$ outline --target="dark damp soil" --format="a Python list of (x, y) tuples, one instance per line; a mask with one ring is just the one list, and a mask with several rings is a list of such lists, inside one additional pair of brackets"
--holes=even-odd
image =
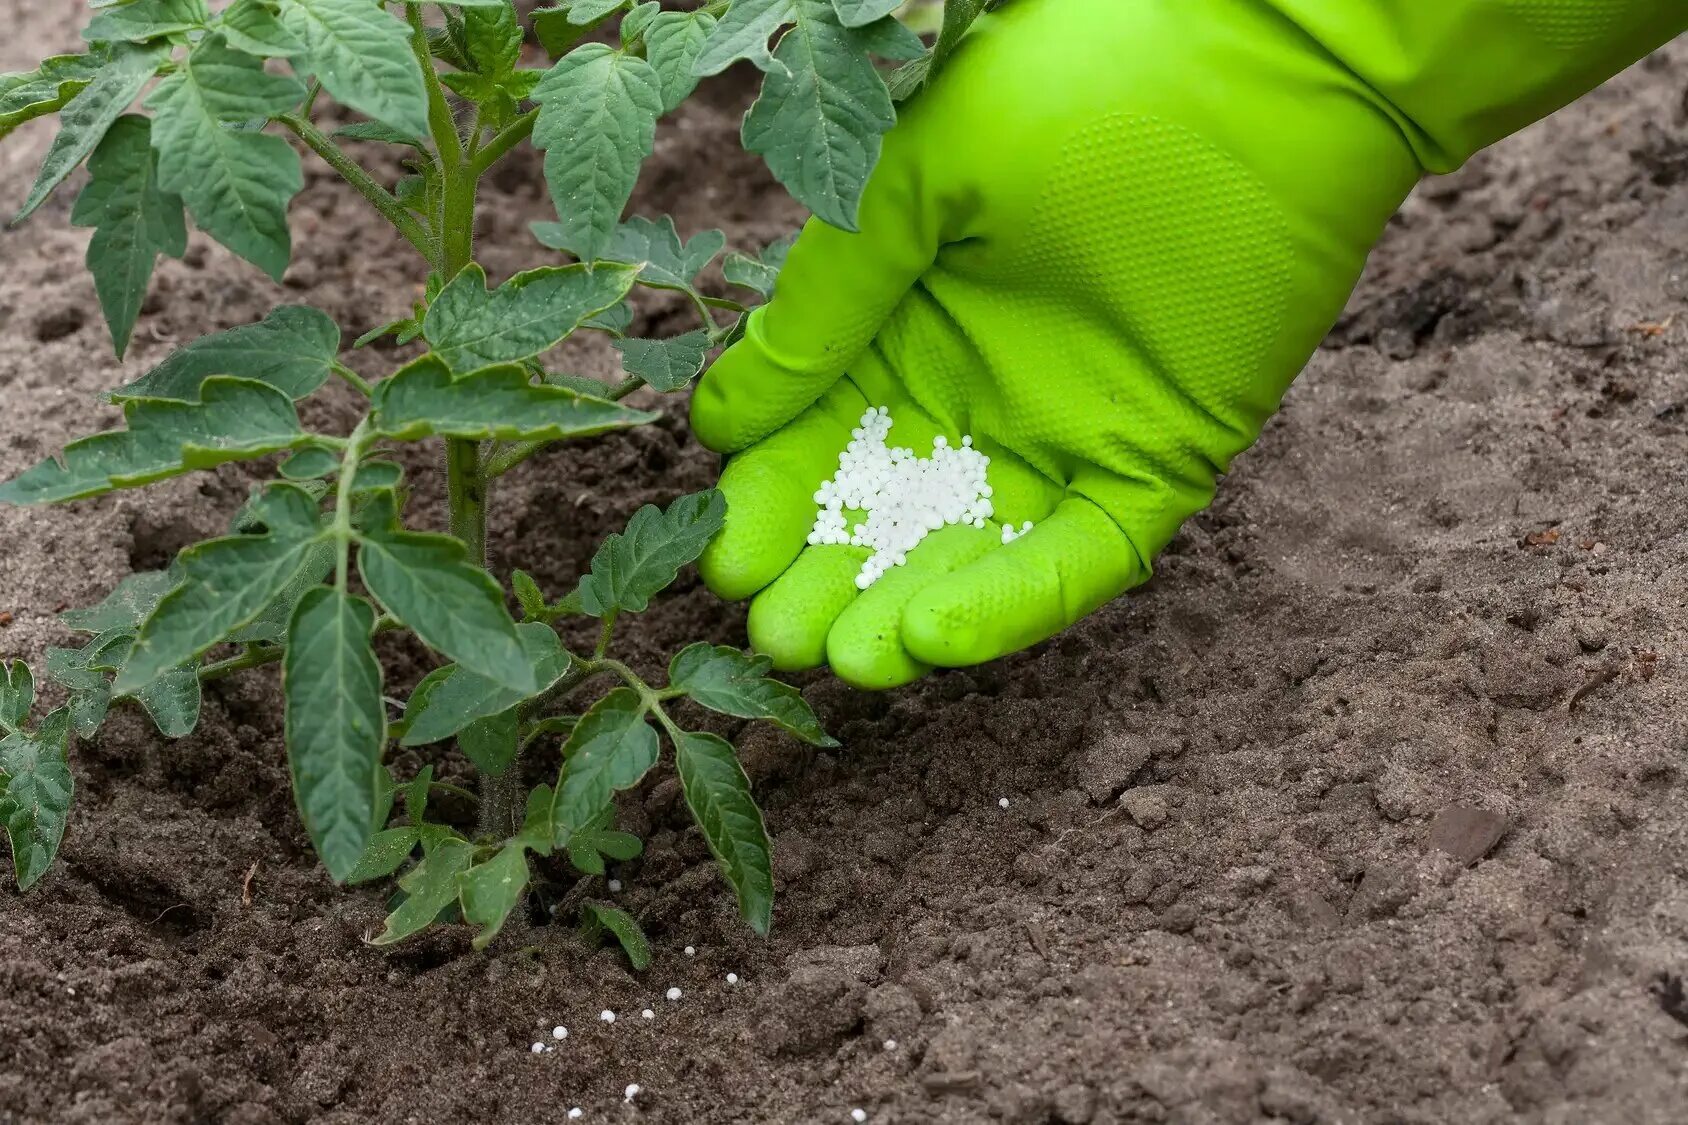
[[(876, 1122), (1679, 1122), (1688, 1111), (1688, 859), (1684, 623), (1688, 586), (1688, 140), (1681, 47), (1416, 194), (1384, 241), (1352, 306), (1259, 444), (1172, 547), (1153, 582), (1034, 652), (887, 695), (861, 695), (817, 674), (803, 688), (844, 747), (823, 753), (753, 730), (741, 739), (776, 841), (780, 899), (771, 941), (746, 933), (668, 781), (626, 800), (620, 816), (651, 845), (618, 873), (657, 950), (645, 974), (549, 925), (483, 956), (451, 929), (384, 953), (362, 943), (383, 915), (381, 889), (335, 890), (311, 858), (286, 788), (275, 677), (261, 672), (215, 685), (196, 733), (170, 744), (129, 711), (74, 751), (78, 803), (58, 868), (28, 897), (0, 889), (0, 1120), (8, 1122), (557, 1122), (577, 1104), (589, 1121), (842, 1123), (859, 1106)], [(295, 266), (277, 287), (197, 235), (186, 262), (165, 264), (126, 366), (112, 361), (63, 194), (22, 230), (0, 232), (0, 473), (10, 474), (112, 415), (96, 397), (190, 339), (296, 301), (325, 306), (352, 336), (407, 309), (417, 273), (407, 254), (321, 166), (310, 165)], [(31, 658), (69, 638), (53, 617), (222, 526), (260, 469), (247, 465), (57, 510), (0, 510), (0, 653)], [(493, 555), (561, 589), (637, 504), (708, 485), (714, 468), (670, 402), (667, 424), (534, 460), (496, 494)], [(798, 215), (733, 141), (745, 90), (727, 82), (668, 124), (635, 205), (753, 247), (789, 229)], [(743, 616), (690, 579), (624, 630), (629, 658), (651, 668), (689, 639), (743, 642)], [(535, 262), (524, 225), (548, 209), (530, 160), (497, 176), (479, 233), (494, 275)], [(0, 48), (1, 71), (74, 43), (76, 5), (31, 3)], [(38, 122), (0, 148), (0, 198), (19, 199), (51, 134)], [(576, 371), (609, 375), (614, 357), (594, 345), (565, 356)], [(395, 645), (384, 654), (401, 682), (425, 668), (425, 654)], [(681, 329), (685, 310), (658, 302), (643, 309), (652, 333)], [(312, 420), (343, 421), (351, 403), (328, 395)], [(557, 1023), (571, 1034), (549, 1055), (528, 1050)], [(397, 358), (377, 350), (354, 359), (373, 373)]]

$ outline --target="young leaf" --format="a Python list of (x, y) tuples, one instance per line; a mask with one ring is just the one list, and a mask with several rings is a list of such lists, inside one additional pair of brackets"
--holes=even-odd
[(85, 256), (119, 359), (125, 352), (160, 253), (179, 258), (186, 252), (187, 238), (181, 198), (158, 188), (156, 155), (151, 148), (151, 122), (137, 115), (124, 115), (115, 122), (89, 160), (90, 180), (77, 198), (71, 217), (72, 224), (96, 228)]
[[(725, 246), (725, 234), (715, 229), (700, 232), (688, 241), (682, 242), (672, 219), (666, 215), (654, 221), (635, 215), (617, 226), (609, 242), (599, 254), (598, 259), (640, 265), (637, 281), (650, 286), (696, 293), (695, 279)], [(586, 257), (563, 226), (555, 223), (534, 223), (530, 229), (545, 246)]]
[(542, 268), (520, 273), (489, 293), (483, 269), (471, 263), (450, 282), (429, 307), (424, 323), (425, 336), (440, 356), (454, 372), (468, 372), (496, 364), (524, 360), (547, 350), (576, 330), (585, 319), (620, 302), (632, 286), (636, 270), (631, 267), (603, 265), (593, 270), (584, 265)]
[(530, 621), (542, 621), (546, 619), (548, 606), (545, 598), (536, 581), (525, 571), (517, 569), (512, 571), (511, 578), (512, 591), (526, 618)]
[(641, 38), (644, 32), (661, 9), (660, 0), (641, 0), (632, 10), (627, 12), (620, 22), (619, 33), (622, 45), (628, 47)]
[(280, 23), (274, 0), (236, 0), (222, 15), (218, 28), (233, 48), (261, 57), (293, 58), (306, 53), (306, 44)]
[(173, 73), (162, 81), (144, 103), (154, 111), (153, 142), (159, 153), (159, 186), (182, 197), (199, 228), (279, 282), (292, 252), (285, 208), (303, 184), (299, 156), (285, 139), (238, 127), (288, 112), (304, 97), (304, 88), (294, 79), (266, 73), (261, 59), (228, 48), (220, 35), (204, 38)]
[(623, 366), (628, 374), (637, 376), (659, 391), (671, 392), (683, 389), (701, 372), (710, 344), (708, 330), (698, 329), (677, 337), (655, 340), (623, 338), (614, 341), (615, 348), (621, 353)]
[(455, 667), (440, 670), (441, 675), (425, 695), (418, 689), (406, 711), (407, 729), (400, 743), (405, 746), (417, 746), (448, 739), (475, 721), (496, 716), (549, 689), (566, 674), (573, 660), (549, 625), (530, 622), (516, 626), (522, 648), (531, 665), (539, 691), (525, 695), (501, 683)]
[(870, 58), (867, 32), (842, 26), (829, 0), (788, 0), (797, 23), (781, 40), (774, 58), (781, 65), (767, 74), (761, 93), (743, 122), (742, 139), (745, 149), (762, 155), (772, 173), (797, 199), (823, 220), (845, 230), (855, 230), (857, 207), (868, 176), (877, 161), (884, 134), (895, 124), (895, 114), (888, 90)]
[(45, 670), (51, 679), (68, 690), (67, 706), (73, 727), (81, 738), (91, 738), (106, 716), (110, 701), (109, 683), (106, 677), (89, 667), (90, 651), (102, 645), (104, 638), (97, 638), (83, 649), (77, 650), (53, 647), (46, 649)]
[(140, 400), (124, 405), (129, 429), (101, 433), (72, 442), (63, 451), (63, 465), (49, 458), (0, 486), (0, 501), (20, 505), (79, 499), (233, 461), (251, 459), (304, 444), (311, 437), (302, 430), (291, 401), (268, 386), (248, 380), (217, 377), (205, 381), (200, 403)]
[(281, 306), (263, 320), (199, 338), (176, 351), (145, 375), (112, 393), (115, 402), (144, 398), (197, 402), (204, 379), (222, 373), (265, 383), (296, 401), (314, 392), (328, 377), (340, 346), (341, 334), (333, 320), (323, 312), (306, 306)]
[(0, 661), (0, 732), (11, 734), (20, 732), (26, 723), (35, 698), (35, 692), (32, 673), (27, 664), (20, 660), (10, 662)]
[(16, 224), (29, 216), (66, 177), (96, 148), (110, 127), (141, 92), (168, 57), (163, 49), (120, 44), (113, 49), (110, 59), (95, 74), (90, 82), (60, 111), (60, 127), (27, 198), (12, 223)]
[(180, 583), (180, 576), (170, 571), (143, 571), (129, 574), (96, 606), (62, 612), (59, 619), (67, 627), (84, 633), (101, 634), (117, 630), (136, 630), (162, 599)]
[(840, 22), (846, 27), (855, 28), (863, 27), (889, 15), (901, 5), (904, 0), (831, 0)]
[(425, 928), (458, 897), (458, 876), (473, 863), (474, 848), (467, 840), (442, 832), (432, 840), (427, 833), (423, 833), (424, 858), (398, 882), (407, 897), (387, 918), (382, 932), (370, 944), (381, 946), (393, 944)]
[(0, 739), (0, 819), (5, 825), (12, 851), (16, 878), (20, 890), (28, 890), (51, 865), (62, 840), (75, 787), (67, 760), (70, 716), (63, 708), (50, 714), (33, 734), (15, 730)]
[(386, 728), (381, 669), (370, 643), (376, 614), (367, 602), (330, 587), (315, 587), (302, 598), (292, 616), (283, 668), (283, 681), (286, 704), (286, 745), (295, 798), (308, 835), (332, 878), (343, 882), (358, 866), (376, 830), (375, 809)]
[(594, 925), (612, 934), (621, 946), (635, 971), (644, 971), (651, 963), (651, 952), (648, 940), (636, 921), (631, 915), (617, 907), (588, 901), (581, 904), (583, 918), (589, 918)]
[(104, 53), (50, 56), (34, 72), (19, 72), (0, 75), (0, 139), (4, 138), (20, 124), (58, 111), (88, 86), (105, 62)]
[(473, 947), (478, 950), (486, 948), (497, 935), (511, 912), (520, 906), (529, 881), (529, 869), (524, 847), (518, 843), (503, 847), (491, 860), (460, 872), (457, 879), (464, 920), (482, 927), (473, 940)]
[(84, 39), (93, 42), (142, 42), (170, 35), (176, 35), (204, 27), (210, 20), (210, 12), (205, 0), (134, 0), (124, 6), (107, 8), (96, 15), (82, 33)]
[(894, 99), (900, 102), (913, 95), (943, 66), (972, 25), (984, 11), (989, 0), (947, 0), (943, 7), (941, 28), (935, 45), (932, 51), (896, 71), (890, 84)]
[(519, 62), (524, 37), (514, 6), (505, 0), (497, 3), (466, 8), (463, 12), (463, 43), (467, 61), (481, 74), (497, 77), (510, 74)]
[(497, 582), (483, 569), (471, 562), (461, 541), (444, 535), (404, 531), (391, 524), (390, 519), (365, 530), (359, 550), (359, 568), (365, 583), (389, 613), (413, 631), (425, 643), (471, 671), (529, 696), (539, 689), (535, 672), (525, 653)]
[[(70, 692), (68, 708), (77, 734), (90, 738), (103, 720), (113, 696), (105, 673), (120, 671), (132, 647), (135, 633), (130, 628), (100, 634), (80, 650), (49, 648), (46, 661), (47, 673)], [(197, 668), (191, 662), (169, 670), (128, 696), (136, 700), (166, 738), (183, 738), (196, 727), (202, 700)]]
[(281, 0), (280, 18), (283, 26), (306, 45), (304, 61), (335, 100), (412, 136), (425, 137), (429, 131), (426, 88), (421, 70), (410, 48), (405, 25), (371, 0)]
[(532, 383), (527, 369), (516, 365), (495, 366), (456, 378), (438, 356), (426, 355), (377, 385), (373, 401), (381, 433), (409, 441), (436, 435), (464, 438), (511, 440), (540, 438), (553, 439), (579, 437), (651, 422), (658, 416), (582, 395), (559, 386)]
[(518, 736), (519, 714), (512, 709), (496, 715), (471, 722), (458, 733), (458, 746), (480, 773), (490, 776), (501, 776), (516, 758), (519, 747)]
[(653, 150), (656, 119), (664, 112), (660, 78), (646, 60), (601, 44), (586, 44), (567, 54), (541, 81), (532, 94), (540, 109), (533, 135), (535, 145), (546, 151), (545, 176), (566, 237), (585, 262), (596, 260), (607, 246), (635, 185), (641, 163)]
[(552, 810), (553, 837), (565, 841), (573, 828), (591, 823), (612, 802), (614, 793), (636, 785), (659, 758), (660, 746), (656, 732), (646, 720), (647, 708), (638, 695), (629, 688), (617, 688), (598, 701), (578, 722), (563, 749), (564, 759)]
[(625, 862), (637, 857), (643, 850), (642, 842), (633, 834), (612, 830), (609, 826), (613, 820), (614, 808), (606, 807), (588, 823), (572, 832), (567, 839), (566, 848), (570, 863), (584, 874), (600, 876), (607, 871), (603, 856)]
[(195, 658), (229, 634), (259, 616), (304, 568), (312, 564), (320, 523), (317, 504), (304, 490), (292, 484), (275, 484), (265, 491), (259, 506), (267, 529), (264, 534), (228, 536), (191, 547), (177, 558), (183, 582), (166, 596), (142, 625), (135, 644), (112, 688), (117, 695), (137, 691), (170, 669)]
[(565, 9), (571, 22), (581, 26), (587, 26), (626, 6), (629, 0), (561, 0), (561, 7)]
[(771, 923), (772, 895), (771, 848), (762, 817), (751, 793), (749, 781), (730, 744), (711, 734), (683, 733), (677, 741), (677, 769), (687, 802), (721, 868), (737, 895), (742, 915), (757, 933), (766, 937)]
[(754, 258), (735, 252), (728, 255), (723, 263), (723, 274), (728, 283), (752, 289), (765, 299), (771, 297), (777, 277), (797, 236), (795, 232), (768, 245)]
[(406, 825), (376, 832), (356, 865), (342, 880), (350, 886), (385, 877), (396, 871), (412, 853), (422, 834), (417, 827)]
[(329, 450), (313, 446), (301, 451), (283, 461), (278, 467), (278, 472), (286, 479), (299, 481), (324, 478), (333, 474), (341, 467), (341, 459)]
[(581, 41), (590, 29), (571, 22), (567, 8), (551, 7), (535, 10), (532, 14), (532, 24), (535, 37), (548, 56), (554, 60), (563, 56)]
[(751, 656), (729, 646), (712, 646), (707, 642), (697, 642), (678, 653), (670, 664), (670, 686), (680, 689), (702, 706), (736, 717), (767, 720), (815, 746), (830, 747), (839, 745), (824, 730), (798, 689), (768, 677), (772, 661), (764, 656)]
[(596, 618), (623, 611), (640, 612), (647, 607), (650, 597), (673, 582), (680, 568), (695, 560), (722, 526), (727, 505), (721, 492), (713, 489), (680, 497), (664, 511), (648, 504), (635, 513), (624, 532), (610, 535), (594, 554), (589, 573), (581, 579), (578, 590), (582, 611)]
[(736, 0), (709, 34), (693, 68), (695, 75), (702, 76), (718, 74), (740, 59), (747, 59), (764, 72), (777, 73), (788, 67), (784, 61), (776, 61), (767, 46), (773, 34), (795, 18), (795, 9), (799, 0)]
[(700, 80), (694, 68), (708, 38), (716, 26), (717, 20), (704, 10), (692, 12), (670, 11), (655, 15), (643, 32), (647, 59), (658, 76), (664, 112), (675, 110), (696, 88)]

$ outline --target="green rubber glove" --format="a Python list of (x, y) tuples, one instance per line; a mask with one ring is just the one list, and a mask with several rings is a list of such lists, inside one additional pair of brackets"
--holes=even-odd
[[(1250, 444), (1338, 315), (1385, 223), (1423, 172), (1451, 170), (1474, 151), (1573, 98), (1688, 26), (1688, 5), (1675, 0), (1014, 0), (978, 24), (930, 86), (904, 109), (862, 203), (859, 235), (811, 222), (791, 252), (771, 302), (751, 316), (746, 336), (708, 372), (693, 400), (692, 423), (705, 446), (732, 455), (720, 481), (729, 503), (726, 526), (701, 562), (706, 583), (727, 599), (751, 597), (750, 641), (784, 670), (830, 664), (842, 679), (867, 688), (901, 685), (936, 667), (981, 663), (1046, 638), (1149, 576), (1151, 561), (1187, 517), (1210, 503), (1217, 476)], [(997, 518), (1035, 530), (1004, 546), (998, 526), (942, 528), (864, 593), (853, 585), (866, 548), (804, 545), (817, 508), (812, 497), (868, 405), (890, 407), (894, 441), (928, 454), (934, 436), (971, 434), (988, 455)]]

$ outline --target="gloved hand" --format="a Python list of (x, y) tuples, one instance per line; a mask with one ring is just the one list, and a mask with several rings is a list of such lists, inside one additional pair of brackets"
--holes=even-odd
[[(865, 687), (895, 687), (938, 667), (981, 663), (1048, 637), (1149, 576), (1151, 561), (1187, 517), (1210, 503), (1217, 476), (1251, 443), (1342, 308), (1381, 229), (1424, 170), (1448, 171), (1479, 148), (1576, 96), (1688, 25), (1688, 5), (1670, 0), (1015, 0), (978, 24), (930, 87), (905, 107), (862, 202), (859, 235), (811, 222), (791, 252), (770, 304), (751, 315), (746, 336), (708, 371), (693, 400), (692, 423), (705, 446), (732, 455), (720, 481), (730, 503), (725, 528), (701, 561), (704, 580), (724, 598), (751, 597), (750, 640), (783, 670), (830, 664), (843, 680)], [(868, 405), (890, 407), (894, 441), (928, 454), (934, 436), (970, 434), (988, 455), (997, 519), (1036, 528), (1004, 546), (998, 525), (939, 529), (864, 593), (853, 584), (867, 548), (804, 545), (817, 507), (812, 497)]]

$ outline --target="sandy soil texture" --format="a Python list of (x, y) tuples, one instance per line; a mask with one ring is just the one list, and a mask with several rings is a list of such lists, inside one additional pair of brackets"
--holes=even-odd
[[(79, 799), (58, 869), (27, 897), (0, 888), (0, 1122), (554, 1122), (578, 1104), (589, 1121), (833, 1123), (861, 1106), (875, 1123), (1677, 1122), (1688, 1108), (1688, 865), (1684, 621), (1688, 597), (1688, 45), (1678, 44), (1561, 114), (1421, 189), (1390, 230), (1347, 314), (1261, 441), (1166, 555), (1154, 582), (1032, 653), (879, 697), (812, 675), (802, 686), (844, 748), (820, 753), (760, 732), (741, 739), (776, 841), (780, 898), (770, 941), (745, 931), (669, 780), (625, 800), (621, 818), (650, 848), (618, 872), (658, 951), (646, 974), (542, 925), (534, 949), (471, 953), (466, 934), (447, 930), (385, 954), (362, 944), (384, 913), (381, 888), (337, 891), (312, 859), (285, 782), (278, 686), (267, 671), (215, 685), (196, 733), (170, 744), (129, 711), (73, 751)], [(0, 473), (9, 475), (116, 414), (97, 397), (190, 339), (296, 301), (326, 307), (352, 336), (407, 309), (417, 274), (407, 250), (313, 159), (296, 215), (297, 262), (279, 287), (196, 234), (187, 261), (164, 264), (127, 365), (112, 360), (64, 191), (24, 228), (0, 231)], [(240, 466), (65, 508), (0, 511), (0, 654), (33, 658), (70, 637), (54, 617), (223, 525), (262, 467)], [(638, 504), (707, 486), (715, 468), (670, 402), (665, 424), (529, 462), (495, 495), (494, 558), (561, 590)], [(634, 206), (754, 247), (789, 229), (797, 213), (734, 141), (745, 89), (727, 80), (666, 125)], [(651, 670), (689, 639), (743, 643), (743, 616), (691, 579), (624, 630), (630, 660)], [(536, 163), (517, 160), (490, 185), (480, 239), (495, 276), (540, 261), (525, 224), (548, 213)], [(80, 5), (26, 1), (0, 45), (0, 72), (74, 44)], [(0, 146), (0, 199), (18, 202), (52, 133), (38, 122)], [(685, 310), (657, 301), (641, 311), (650, 333), (681, 330)], [(592, 343), (566, 356), (576, 371), (609, 375), (615, 357)], [(426, 654), (395, 644), (384, 653), (401, 683), (425, 670)], [(310, 420), (343, 423), (351, 402), (327, 395)], [(572, 1032), (553, 1054), (528, 1051), (556, 1023)], [(399, 358), (377, 349), (352, 361), (374, 374)]]

